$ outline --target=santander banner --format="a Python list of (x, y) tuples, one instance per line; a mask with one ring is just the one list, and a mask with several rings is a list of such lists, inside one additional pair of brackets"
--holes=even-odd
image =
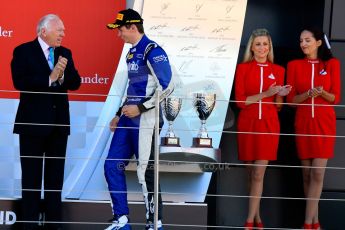
[(52, 13), (59, 15), (64, 22), (66, 35), (63, 41), (62, 45), (72, 50), (72, 53), (75, 64), (82, 78), (82, 84), (79, 90), (74, 92), (82, 95), (69, 95), (70, 100), (83, 101), (105, 101), (107, 95), (112, 82), (123, 47), (123, 41), (117, 37), (117, 30), (107, 30), (106, 25), (114, 20), (118, 11), (124, 9), (126, 4), (125, 0), (108, 1), (89, 0), (77, 1), (63, 0), (57, 1), (37, 0), (33, 1), (19, 0), (12, 0), (10, 1), (0, 1), (0, 8), (1, 8), (0, 21), (0, 88), (3, 92), (0, 93), (0, 98), (18, 98), (19, 93), (7, 92), (15, 90), (12, 83), (10, 65), (13, 50), (17, 45), (36, 39), (36, 27), (37, 23), (41, 17), (47, 14)]

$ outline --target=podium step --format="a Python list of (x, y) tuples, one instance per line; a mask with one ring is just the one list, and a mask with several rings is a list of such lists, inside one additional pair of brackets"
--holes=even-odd
[[(102, 230), (109, 226), (108, 222), (112, 217), (112, 213), (110, 203), (109, 201), (90, 201), (68, 200), (64, 200), (63, 205), (63, 230)], [(181, 230), (185, 229), (192, 230), (198, 230), (207, 229), (207, 204), (203, 203), (164, 203), (163, 216), (163, 224), (165, 230)], [(9, 230), (20, 230), (20, 200), (0, 200), (1, 214), (2, 219), (0, 219), (0, 229)], [(143, 230), (145, 226), (145, 208), (143, 202), (129, 202), (130, 216), (130, 221), (132, 223), (132, 230)], [(16, 217), (16, 223), (11, 223), (12, 219)], [(6, 212), (10, 221), (6, 222)]]

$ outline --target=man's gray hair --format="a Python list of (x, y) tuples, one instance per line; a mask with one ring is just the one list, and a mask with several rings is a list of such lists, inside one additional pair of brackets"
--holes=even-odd
[(45, 29), (49, 30), (49, 23), (52, 21), (57, 20), (61, 20), (58, 15), (53, 14), (50, 14), (43, 16), (39, 21), (37, 25), (37, 29), (36, 30), (38, 37), (41, 33), (42, 28), (47, 28)]

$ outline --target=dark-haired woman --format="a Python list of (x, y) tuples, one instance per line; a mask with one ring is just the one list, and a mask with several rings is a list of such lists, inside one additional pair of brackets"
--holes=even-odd
[(318, 217), (318, 205), (320, 196), (322, 191), (325, 169), (328, 159), (333, 157), (336, 131), (336, 118), (334, 109), (332, 105), (338, 103), (340, 98), (340, 63), (331, 53), (329, 43), (324, 33), (316, 28), (307, 28), (300, 33), (300, 47), (305, 56), (304, 59), (291, 61), (288, 65), (287, 70), (287, 82), (292, 86), (292, 90), (287, 98), (288, 102), (296, 104), (295, 128), (297, 151), (303, 167), (303, 172), (304, 192), (307, 199), (306, 202), (304, 229), (320, 229)]

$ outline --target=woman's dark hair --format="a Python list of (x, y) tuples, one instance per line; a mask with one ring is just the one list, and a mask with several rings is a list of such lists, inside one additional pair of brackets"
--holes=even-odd
[(322, 42), (321, 46), (318, 48), (318, 52), (317, 54), (319, 59), (326, 61), (334, 57), (331, 51), (328, 47), (325, 39), (325, 35), (319, 28), (315, 27), (307, 27), (302, 31), (309, 31), (313, 36), (316, 40), (316, 41), (321, 40)]

